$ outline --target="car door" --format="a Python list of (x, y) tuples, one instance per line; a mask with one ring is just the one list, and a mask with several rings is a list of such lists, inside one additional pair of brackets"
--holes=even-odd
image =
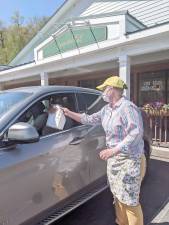
[[(85, 153), (80, 146), (86, 131), (82, 125), (82, 127), (75, 123), (73, 127), (62, 131), (55, 132), (41, 136), (39, 142), (27, 144), (19, 144), (1, 149), (0, 156), (0, 214), (3, 221), (11, 225), (17, 225), (22, 223), (42, 212), (54, 206), (59, 203), (63, 202), (76, 193), (83, 190), (86, 185), (90, 183), (89, 176), (89, 170), (84, 163)], [(68, 96), (71, 102), (72, 110), (76, 111), (76, 105), (75, 98), (73, 93), (62, 93), (62, 96)], [(41, 99), (42, 104), (46, 98), (46, 97)], [(15, 122), (19, 122), (19, 118), (17, 118)], [(20, 118), (24, 118), (22, 115)]]
[[(99, 125), (95, 124), (97, 125), (89, 125), (87, 126), (88, 132), (86, 138), (87, 142), (85, 145), (85, 151), (88, 152), (89, 159), (88, 160), (88, 164), (90, 172), (90, 182), (94, 182), (105, 176), (106, 172), (106, 165), (105, 161), (101, 160), (99, 156), (100, 151), (106, 147), (105, 144), (105, 134), (101, 124)], [(77, 97), (78, 101), (79, 109), (80, 112), (85, 112), (90, 115), (100, 110), (105, 104), (100, 95), (92, 93), (87, 93), (83, 92), (85, 93), (77, 93)]]

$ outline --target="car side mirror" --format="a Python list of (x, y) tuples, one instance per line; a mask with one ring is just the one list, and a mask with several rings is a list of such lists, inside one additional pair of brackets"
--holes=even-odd
[(39, 140), (39, 135), (36, 129), (31, 125), (27, 123), (23, 122), (19, 122), (14, 124), (9, 128), (7, 137), (9, 141), (13, 141), (17, 143), (31, 143), (38, 142)]

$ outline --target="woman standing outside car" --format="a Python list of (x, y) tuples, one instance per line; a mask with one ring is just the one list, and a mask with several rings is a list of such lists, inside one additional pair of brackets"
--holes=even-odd
[(75, 113), (66, 108), (63, 108), (65, 115), (83, 124), (92, 124), (101, 123), (104, 129), (106, 136), (106, 146), (108, 147), (100, 152), (100, 158), (107, 161), (107, 175), (111, 191), (114, 197), (115, 208), (116, 212), (116, 223), (119, 225), (143, 225), (143, 215), (139, 199), (140, 189), (142, 177), (145, 172), (144, 144), (143, 137), (143, 125), (141, 115), (141, 113), (136, 105), (123, 96), (123, 90), (128, 88), (127, 86), (121, 78), (117, 76), (113, 76), (105, 80), (103, 84), (97, 87), (98, 89), (103, 91), (102, 97), (108, 104), (104, 106), (101, 110), (91, 115)]

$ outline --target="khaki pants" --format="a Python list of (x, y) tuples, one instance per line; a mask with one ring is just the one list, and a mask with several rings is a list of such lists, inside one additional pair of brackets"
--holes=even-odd
[[(136, 206), (129, 206), (125, 204), (121, 203), (117, 198), (115, 202), (116, 219), (116, 223), (119, 225), (143, 225), (143, 215), (141, 207), (141, 205), (139, 204)], [(141, 160), (141, 179), (140, 184), (145, 174), (146, 164), (145, 165), (146, 161), (145, 156), (143, 156)]]

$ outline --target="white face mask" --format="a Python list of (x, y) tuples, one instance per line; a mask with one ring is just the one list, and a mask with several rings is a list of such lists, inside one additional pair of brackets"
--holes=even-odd
[(109, 98), (106, 94), (102, 93), (102, 97), (104, 101), (109, 103), (110, 102)]

